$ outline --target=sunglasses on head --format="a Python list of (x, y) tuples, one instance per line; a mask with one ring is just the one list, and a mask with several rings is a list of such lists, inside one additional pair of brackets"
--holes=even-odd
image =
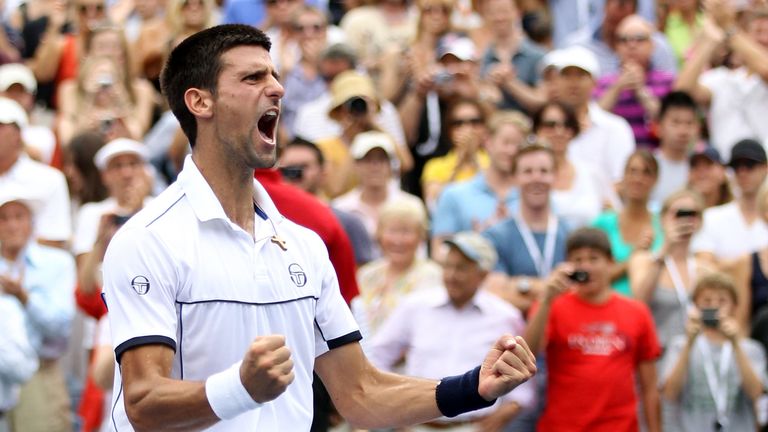
[(100, 13), (104, 12), (105, 6), (102, 4), (81, 4), (79, 5), (78, 6), (78, 10), (80, 14), (84, 14), (88, 12), (89, 11), (94, 11), (98, 13)]
[(644, 34), (635, 34), (633, 35), (619, 35), (618, 37), (618, 41), (622, 43), (637, 42), (645, 42), (649, 40), (650, 40), (650, 35)]
[(484, 122), (482, 118), (478, 117), (473, 117), (471, 118), (458, 119), (454, 119), (450, 122), (452, 127), (457, 127), (465, 125), (471, 125), (475, 126), (482, 125)]

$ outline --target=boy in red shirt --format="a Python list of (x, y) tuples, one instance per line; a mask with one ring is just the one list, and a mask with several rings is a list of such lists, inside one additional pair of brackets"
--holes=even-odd
[[(546, 290), (539, 304), (534, 309), (525, 338), (534, 353), (546, 349), (548, 375), (546, 407), (536, 429), (541, 432), (557, 431), (626, 432), (639, 431), (636, 392), (642, 398), (644, 417), (648, 432), (660, 431), (659, 406), (655, 361), (660, 354), (660, 348), (650, 311), (641, 302), (616, 294), (610, 287), (610, 271), (613, 261), (609, 241), (602, 231), (592, 228), (583, 228), (571, 233), (566, 245), (567, 261), (557, 267), (546, 281)], [(637, 382), (640, 391), (634, 390)]]

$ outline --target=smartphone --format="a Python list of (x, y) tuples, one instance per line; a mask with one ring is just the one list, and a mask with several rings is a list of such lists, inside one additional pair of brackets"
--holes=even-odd
[(679, 218), (694, 217), (698, 215), (698, 211), (697, 210), (689, 209), (680, 209), (676, 211), (675, 216), (677, 218)]
[(702, 323), (705, 327), (716, 328), (719, 326), (718, 309), (714, 308), (705, 308), (701, 310), (701, 319)]
[(112, 128), (114, 124), (114, 119), (108, 118), (101, 120), (99, 127), (100, 132), (104, 134), (105, 134), (109, 133)]
[(585, 283), (589, 281), (589, 274), (587, 271), (581, 270), (575, 270), (575, 271), (571, 273), (568, 275), (569, 279), (576, 283)]

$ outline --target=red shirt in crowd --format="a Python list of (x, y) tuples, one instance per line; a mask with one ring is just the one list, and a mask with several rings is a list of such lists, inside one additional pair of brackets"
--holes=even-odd
[(661, 352), (652, 317), (646, 304), (612, 293), (609, 300), (601, 304), (591, 304), (579, 298), (574, 292), (559, 296), (552, 304), (546, 332), (547, 343), (546, 354), (548, 375), (546, 407), (538, 425), (538, 431), (547, 432), (589, 431), (593, 432), (638, 431), (635, 371), (641, 362), (655, 360)]
[(354, 255), (351, 243), (345, 231), (329, 207), (312, 195), (292, 185), (285, 183), (279, 170), (255, 170), (255, 177), (267, 191), (280, 213), (292, 221), (317, 233), (325, 244), (328, 250), (331, 262), (337, 275), (342, 296), (348, 304), (359, 292), (356, 280), (356, 271)]

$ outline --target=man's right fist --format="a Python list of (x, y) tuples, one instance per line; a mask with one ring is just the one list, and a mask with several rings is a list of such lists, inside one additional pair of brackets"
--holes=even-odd
[(244, 387), (256, 402), (263, 403), (273, 400), (283, 393), (294, 379), (293, 364), (289, 348), (285, 344), (285, 337), (281, 335), (270, 335), (256, 338), (250, 345), (245, 355), (240, 368), (240, 377)]

